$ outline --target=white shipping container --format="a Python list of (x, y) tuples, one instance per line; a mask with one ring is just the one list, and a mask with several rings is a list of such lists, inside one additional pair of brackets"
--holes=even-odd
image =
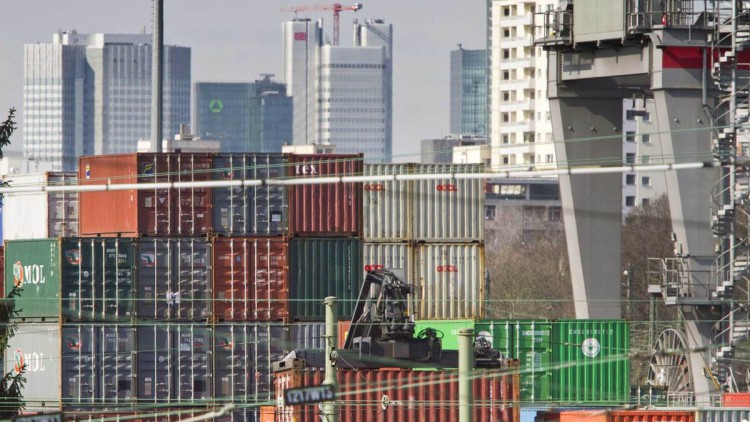
[[(416, 241), (439, 242), (459, 242), (482, 241), (484, 237), (484, 179), (437, 179), (433, 180), (417, 180), (413, 181), (412, 210), (414, 218), (413, 236)], [(483, 171), (482, 165), (476, 164), (424, 164), (414, 166), (414, 174), (473, 173), (479, 173)]]
[(23, 389), (23, 394), (27, 412), (51, 412), (60, 410), (62, 394), (60, 326), (55, 323), (27, 323), (20, 324), (14, 336), (9, 339), (9, 346), (5, 353), (5, 362), (4, 367), (5, 373), (11, 372), (15, 376), (21, 367), (26, 366), (24, 376), (27, 380)]
[[(366, 241), (374, 240), (383, 242), (408, 240), (412, 238), (412, 207), (410, 203), (412, 181), (377, 181), (363, 183), (363, 236)], [(365, 176), (375, 176), (399, 174), (410, 174), (413, 164), (365, 164), (363, 171)]]
[(696, 412), (700, 415), (695, 421), (704, 422), (736, 422), (750, 420), (750, 409), (746, 408), (730, 408), (727, 407), (723, 408), (706, 408), (700, 409)]
[(415, 257), (415, 248), (413, 244), (401, 243), (377, 243), (367, 242), (363, 244), (363, 281), (368, 271), (380, 269), (396, 269), (402, 271), (408, 283), (417, 284), (414, 265)]
[[(79, 198), (77, 192), (28, 192), (24, 193), (9, 193), (4, 195), (3, 202), (3, 235), (5, 240), (24, 239), (35, 239), (78, 236), (79, 208)], [(77, 173), (50, 172), (6, 176), (4, 180), (13, 187), (50, 185), (56, 186), (77, 184)]]
[(417, 319), (449, 319), (480, 318), (484, 317), (485, 270), (484, 244), (457, 244), (417, 244), (416, 277), (418, 309)]

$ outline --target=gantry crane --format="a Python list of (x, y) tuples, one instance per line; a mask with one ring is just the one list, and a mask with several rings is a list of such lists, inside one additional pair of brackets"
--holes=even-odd
[(358, 11), (363, 7), (362, 3), (355, 3), (350, 6), (345, 6), (339, 3), (332, 4), (307, 5), (287, 7), (280, 10), (283, 12), (292, 12), (296, 13), (300, 12), (317, 11), (333, 11), (333, 21), (334, 27), (333, 31), (334, 35), (333, 40), (333, 45), (339, 45), (340, 19), (338, 14), (342, 11)]

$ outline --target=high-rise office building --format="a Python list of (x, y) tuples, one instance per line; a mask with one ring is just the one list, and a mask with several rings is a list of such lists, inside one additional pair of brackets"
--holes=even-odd
[(472, 50), (464, 49), (459, 46), (458, 50), (451, 51), (450, 58), (450, 133), (478, 136), (487, 136), (487, 63), (486, 50)]
[[(137, 140), (150, 137), (151, 67), (151, 35), (97, 34), (82, 34), (72, 31), (53, 34), (52, 44), (28, 44), (24, 46), (24, 82), (23, 105), (24, 155), (31, 159), (53, 161), (56, 170), (75, 170), (78, 156), (84, 154), (103, 154), (133, 152), (137, 150)], [(165, 45), (164, 64), (164, 117), (163, 130), (166, 135), (178, 133), (180, 124), (189, 122), (190, 98), (190, 48)]]
[(543, 168), (556, 165), (549, 104), (547, 97), (547, 64), (546, 55), (541, 48), (533, 45), (534, 13), (550, 9), (558, 4), (560, 0), (487, 0), (489, 73), (488, 83), (489, 101), (489, 125), (488, 132), (492, 153), (492, 165), (494, 169), (519, 165), (526, 167), (533, 164)]
[(195, 117), (195, 134), (204, 139), (214, 139), (221, 141), (221, 150), (225, 152), (281, 152), (281, 145), (292, 143), (292, 98), (287, 96), (285, 85), (271, 80), (271, 75), (264, 75), (264, 79), (249, 83), (215, 83), (203, 82), (195, 84), (195, 101), (194, 105)]
[(283, 26), (285, 51), (285, 82), (294, 103), (294, 145), (321, 143), (335, 144), (337, 153), (365, 152), (365, 160), (373, 162), (390, 162), (392, 147), (392, 26), (380, 20), (367, 20), (362, 23), (354, 22), (354, 47), (335, 46), (323, 42), (322, 21), (313, 22), (306, 19), (285, 22)]

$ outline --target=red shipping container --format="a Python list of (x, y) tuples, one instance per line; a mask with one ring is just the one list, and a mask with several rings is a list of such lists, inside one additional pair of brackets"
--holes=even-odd
[(722, 407), (737, 407), (750, 408), (750, 393), (725, 393), (722, 397)]
[(695, 422), (695, 413), (687, 411), (666, 411), (658, 410), (614, 410), (610, 411), (606, 410), (588, 411), (564, 411), (559, 413), (551, 412), (546, 413), (541, 419), (547, 421), (574, 422)]
[(259, 238), (241, 237), (219, 238), (214, 239), (213, 253), (214, 284), (213, 288), (214, 300), (214, 314), (218, 319), (228, 321), (268, 321), (287, 320), (289, 315), (288, 241), (282, 237), (263, 237)]
[[(339, 384), (336, 398), (338, 405), (340, 421), (401, 421), (405, 422), (426, 421), (458, 421), (458, 371), (414, 371), (406, 369), (380, 370), (338, 370), (337, 374)], [(473, 384), (474, 409), (473, 420), (477, 422), (516, 422), (520, 419), (519, 402), (520, 380), (518, 374), (518, 361), (512, 361), (511, 370), (487, 370), (487, 375), (475, 378)], [(324, 370), (291, 369), (275, 373), (275, 389), (277, 397), (276, 420), (287, 422), (318, 421), (320, 417), (318, 405), (294, 406), (286, 407), (283, 403), (284, 389), (320, 385), (324, 378)]]
[[(188, 236), (203, 235), (212, 232), (212, 194), (209, 188), (126, 190), (80, 193), (80, 205), (79, 228), (82, 236), (134, 236), (151, 235)], [(119, 155), (85, 156), (79, 158), (79, 181), (80, 185), (117, 184), (205, 181), (212, 180), (212, 154), (170, 154), (135, 153)]]
[(350, 328), (351, 322), (350, 320), (341, 320), (343, 321), (338, 321), (337, 328), (338, 329), (337, 346), (338, 349), (343, 349), (347, 338), (348, 332)]
[[(288, 206), (289, 232), (294, 236), (347, 236), (360, 237), (362, 228), (362, 183), (326, 183), (321, 184), (289, 185)], [(363, 154), (350, 155), (323, 154), (321, 155), (293, 155), (289, 156), (288, 178), (307, 178), (311, 179), (329, 176), (346, 176), (363, 175)]]

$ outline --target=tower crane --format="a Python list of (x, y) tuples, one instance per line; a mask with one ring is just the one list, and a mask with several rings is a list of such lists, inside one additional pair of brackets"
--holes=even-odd
[(339, 13), (342, 11), (358, 11), (363, 7), (362, 3), (355, 3), (350, 6), (345, 6), (339, 3), (335, 3), (333, 4), (327, 4), (307, 5), (287, 7), (280, 10), (283, 12), (292, 12), (296, 13), (300, 12), (319, 11), (333, 11), (333, 21), (334, 27), (333, 31), (334, 35), (333, 40), (333, 45), (338, 45), (339, 43), (340, 22)]

